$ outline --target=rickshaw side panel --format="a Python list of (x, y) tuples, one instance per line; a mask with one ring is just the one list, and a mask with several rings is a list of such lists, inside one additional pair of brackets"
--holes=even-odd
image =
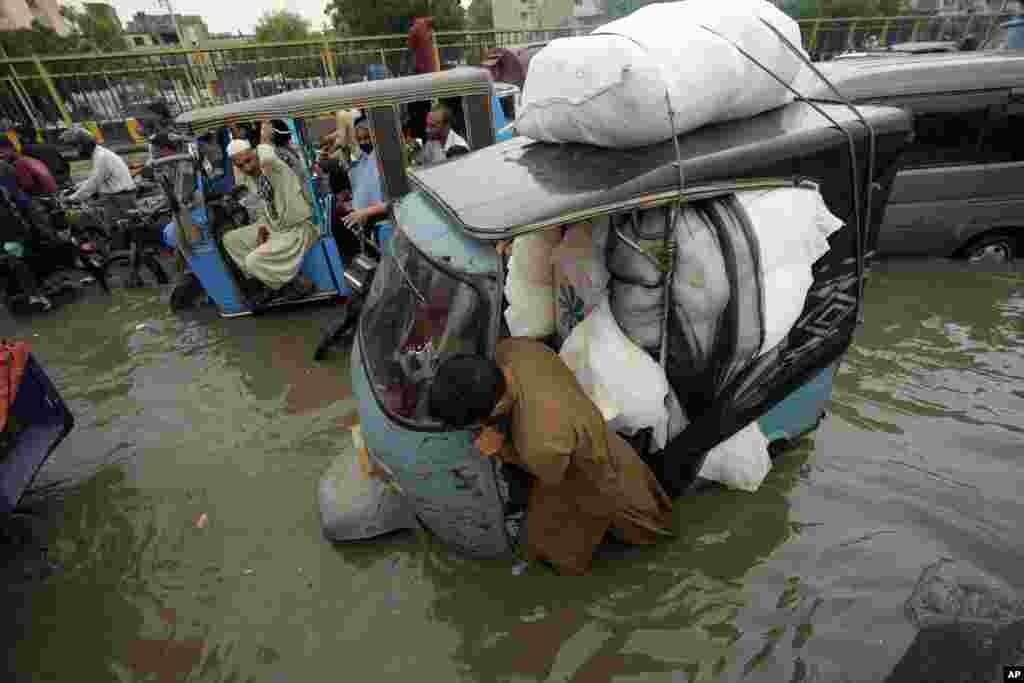
[(486, 558), (508, 557), (512, 550), (505, 529), (503, 507), (492, 460), (478, 456), (470, 431), (429, 432), (408, 430), (388, 419), (379, 404), (363, 365), (359, 335), (351, 353), (351, 374), (365, 442), (371, 454), (387, 454), (386, 461), (379, 461), (389, 470), (422, 523), (442, 541), (469, 555)]
[(342, 276), (343, 272), (343, 264), (333, 237), (320, 237), (305, 256), (301, 268), (301, 272), (314, 283), (318, 294), (329, 293), (337, 293), (342, 296), (347, 296), (351, 293)]
[(227, 316), (242, 315), (251, 312), (217, 246), (212, 239), (203, 239), (191, 244), (192, 254), (188, 259), (191, 268), (209, 295), (213, 299), (221, 314)]
[(769, 443), (780, 440), (793, 441), (814, 430), (824, 415), (830, 402), (834, 380), (839, 363), (836, 361), (822, 370), (810, 381), (797, 389), (759, 418), (758, 423)]

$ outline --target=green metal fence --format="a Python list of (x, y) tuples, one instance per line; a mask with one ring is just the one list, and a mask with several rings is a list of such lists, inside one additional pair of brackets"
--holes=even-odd
[[(273, 44), (245, 44), (184, 49), (143, 50), (112, 54), (90, 54), (0, 59), (0, 116), (11, 126), (35, 129), (36, 138), (75, 122), (92, 122), (111, 129), (135, 114), (144, 103), (163, 98), (179, 111), (208, 105), (237, 101), (289, 90), (356, 81), (373, 75), (401, 73), (408, 52), (404, 33), (354, 38), (336, 38)], [(957, 39), (972, 32), (979, 36), (1010, 15), (975, 15), (936, 17), (918, 16), (808, 20), (800, 22), (806, 49), (817, 59), (861, 46), (872, 35), (884, 44), (915, 40)], [(435, 41), (442, 63), (478, 64), (491, 48), (547, 41), (572, 35), (581, 29), (557, 29), (436, 32)]]

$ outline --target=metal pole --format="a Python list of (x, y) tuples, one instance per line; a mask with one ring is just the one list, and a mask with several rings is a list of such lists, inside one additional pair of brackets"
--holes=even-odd
[[(11, 86), (33, 125), (38, 130), (42, 130), (32, 108), (30, 99), (28, 99), (26, 91), (18, 76), (17, 72), (13, 64), (8, 63), (12, 76)], [(4, 47), (0, 44), (0, 57), (6, 60), (8, 56)]]
[(72, 119), (53, 81), (38, 55), (33, 55), (33, 59), (37, 70), (47, 88), (59, 111), (67, 127), (71, 128), (73, 124)]

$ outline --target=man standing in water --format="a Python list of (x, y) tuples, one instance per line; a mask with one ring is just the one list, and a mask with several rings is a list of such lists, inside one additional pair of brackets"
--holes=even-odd
[(317, 239), (317, 230), (311, 219), (311, 208), (303, 193), (298, 176), (268, 148), (262, 145), (256, 151), (246, 140), (233, 140), (228, 147), (228, 153), (245, 186), (264, 200), (266, 221), (233, 230), (224, 235), (223, 244), (232, 259), (245, 274), (257, 281), (249, 290), (250, 302), (257, 307), (279, 298), (300, 298), (313, 292), (313, 284), (299, 274), (305, 254)]
[[(457, 429), (483, 425), (476, 444), (482, 455), (520, 466), (532, 475), (526, 521), (526, 546), (531, 558), (551, 562), (564, 574), (585, 574), (589, 569), (594, 551), (607, 532), (629, 544), (652, 544), (672, 534), (672, 504), (648, 467), (622, 438), (608, 428), (603, 416), (579, 385), (573, 373), (555, 353), (536, 340), (512, 337), (499, 343), (494, 361), (475, 355), (456, 355), (441, 363), (430, 388), (428, 403), (431, 416)], [(494, 426), (501, 421), (507, 422), (507, 435)]]

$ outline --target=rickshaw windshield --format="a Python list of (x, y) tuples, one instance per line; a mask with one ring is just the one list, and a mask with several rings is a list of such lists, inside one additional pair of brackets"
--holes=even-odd
[(427, 426), (436, 424), (429, 416), (426, 403), (429, 383), (441, 359), (457, 353), (485, 353), (489, 317), (486, 303), (478, 290), (467, 281), (457, 278), (436, 266), (420, 253), (400, 229), (391, 237), (367, 299), (361, 324), (361, 350), (378, 400), (388, 415)]

